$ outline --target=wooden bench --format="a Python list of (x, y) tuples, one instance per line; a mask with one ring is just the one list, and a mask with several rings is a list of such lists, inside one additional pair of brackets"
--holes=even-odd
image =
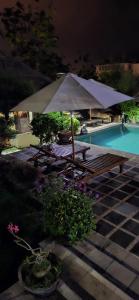
[(118, 166), (120, 167), (120, 173), (122, 173), (124, 164), (127, 160), (128, 162), (128, 158), (113, 154), (107, 153), (96, 158), (86, 161), (81, 162), (76, 160), (68, 159), (68, 161), (78, 168), (88, 173), (88, 175), (85, 175), (83, 179), (83, 181), (87, 182), (90, 178), (95, 177), (109, 171), (115, 167)]

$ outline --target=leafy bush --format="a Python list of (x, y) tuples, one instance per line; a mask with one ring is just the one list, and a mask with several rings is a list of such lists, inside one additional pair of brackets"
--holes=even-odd
[(59, 238), (69, 242), (69, 243), (73, 243), (78, 240), (83, 239), (86, 235), (91, 229), (95, 229), (95, 222), (94, 217), (92, 213), (92, 200), (85, 194), (71, 187), (64, 189), (63, 182), (59, 179), (51, 179), (46, 189), (42, 194), (42, 198), (44, 205), (44, 231), (51, 235), (51, 236), (55, 238)]
[[(67, 116), (64, 116), (63, 114), (63, 120), (62, 129), (60, 130), (71, 130), (71, 117)], [(75, 117), (73, 117), (73, 129), (75, 134), (77, 132), (80, 125), (80, 121)]]
[[(54, 113), (42, 114), (36, 114), (36, 115), (32, 121), (31, 123), (32, 127), (33, 134), (38, 137), (40, 138), (40, 143), (42, 144), (43, 142), (48, 143), (48, 142), (53, 141), (53, 137), (56, 137), (59, 131), (66, 130), (70, 130), (71, 126), (71, 121), (70, 117), (60, 113), (61, 112), (52, 112)], [(73, 118), (73, 124), (75, 133), (79, 127), (80, 123), (76, 118)]]
[(134, 101), (127, 101), (122, 103), (121, 102), (120, 107), (121, 111), (127, 115), (129, 120), (136, 120), (136, 122), (139, 118), (139, 108)]
[(0, 163), (0, 171), (1, 169), (0, 176), (0, 181), (3, 185), (9, 189), (14, 190), (20, 190), (22, 189), (27, 190), (33, 188), (34, 185), (36, 180), (37, 180), (38, 173), (37, 169), (30, 165), (21, 161), (15, 160), (7, 160), (3, 158), (1, 158)]
[(11, 119), (7, 120), (9, 121), (5, 120), (5, 118), (4, 117), (0, 117), (0, 152), (5, 148), (6, 148), (7, 143), (8, 143), (10, 138), (12, 138), (15, 134), (17, 132), (10, 127), (13, 125), (13, 120)]

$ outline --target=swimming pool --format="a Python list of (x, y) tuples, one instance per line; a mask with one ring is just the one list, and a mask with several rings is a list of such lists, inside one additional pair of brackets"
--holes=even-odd
[(104, 129), (84, 135), (77, 136), (77, 140), (88, 143), (92, 144), (96, 144), (96, 145), (108, 147), (113, 149), (127, 152), (135, 154), (139, 154), (139, 127), (130, 126), (126, 125), (125, 126), (119, 125), (117, 125), (106, 129)]

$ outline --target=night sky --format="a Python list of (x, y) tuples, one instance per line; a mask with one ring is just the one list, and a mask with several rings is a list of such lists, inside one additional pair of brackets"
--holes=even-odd
[[(53, 2), (55, 8), (54, 19), (56, 31), (60, 39), (59, 42), (60, 51), (62, 55), (66, 56), (67, 60), (73, 59), (73, 60), (77, 58), (79, 53), (84, 54), (89, 52), (94, 60), (99, 61), (103, 58), (108, 59), (106, 58), (112, 59), (115, 57), (123, 57), (138, 55), (138, 62), (139, 60), (139, 1), (132, 0), (68, 0), (49, 0), (49, 2)], [(1, 8), (7, 5), (15, 3), (15, 0), (0, 0)], [(47, 9), (48, 0), (40, 0), (40, 7)], [(34, 2), (30, 0), (29, 3)]]

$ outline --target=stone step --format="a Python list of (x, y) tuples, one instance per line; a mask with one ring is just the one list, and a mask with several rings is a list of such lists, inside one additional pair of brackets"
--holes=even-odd
[[(107, 280), (108, 285), (112, 287), (112, 290), (118, 289), (122, 294), (126, 295), (126, 299), (139, 299), (139, 257), (131, 253), (127, 250), (121, 247), (113, 242), (107, 238), (96, 232), (92, 231), (90, 235), (83, 241), (79, 242), (72, 247), (65, 247), (58, 245), (54, 248), (58, 256), (62, 259), (65, 266), (68, 271), (70, 271), (70, 275), (77, 282), (81, 282), (81, 286), (84, 288), (83, 282), (85, 277), (89, 274), (95, 271), (98, 276), (100, 281), (100, 276), (104, 278), (102, 280)], [(99, 296), (92, 291), (92, 295), (95, 297)]]
[(77, 255), (88, 264), (111, 282), (115, 284), (115, 285), (134, 299), (139, 299), (139, 257), (133, 254), (116, 244), (106, 238), (95, 232), (92, 232), (84, 242), (81, 242), (72, 248), (73, 253)]
[[(104, 254), (99, 252), (94, 246), (94, 248), (86, 242), (81, 242), (74, 247), (68, 248), (57, 244), (55, 248), (55, 252), (63, 262), (65, 269), (70, 274), (70, 278), (72, 278), (83, 290), (87, 292), (89, 296), (94, 298), (98, 300), (102, 300), (106, 299), (109, 300), (114, 299), (112, 300), (127, 299), (125, 300), (133, 299), (138, 299), (137, 296), (133, 293), (134, 298), (130, 294), (127, 288), (126, 284), (128, 285), (132, 283), (136, 279), (136, 275), (130, 271), (124, 269), (119, 266), (120, 270), (114, 265), (114, 261), (110, 258), (110, 259)], [(110, 280), (111, 274), (113, 272), (122, 272), (120, 275), (123, 279), (125, 275), (124, 284), (124, 289), (118, 286), (115, 277), (115, 281)], [(109, 279), (104, 274), (106, 269), (108, 269)], [(126, 271), (128, 273), (123, 273)], [(86, 297), (82, 299), (87, 299)]]
[[(37, 300), (42, 300), (42, 297), (37, 297), (37, 298), (30, 294), (24, 291), (23, 289), (18, 282), (12, 286), (8, 289), (2, 293), (0, 295), (0, 300), (34, 300), (39, 299)], [(62, 279), (59, 286), (57, 289), (56, 293), (55, 293), (49, 297), (46, 298), (49, 300), (82, 300), (82, 298), (76, 294)]]
[(125, 249), (117, 244), (113, 242), (107, 238), (96, 232), (92, 232), (87, 238), (86, 241), (90, 244), (94, 246), (101, 251), (106, 254), (110, 257), (117, 261), (135, 273), (139, 276), (139, 257)]
[[(40, 244), (43, 249), (52, 249), (63, 262), (63, 273), (60, 284), (55, 295), (47, 298), (51, 300), (81, 300), (122, 300), (139, 299), (139, 258), (106, 238), (95, 232), (93, 232), (83, 241), (79, 242), (75, 245), (70, 247), (66, 247), (59, 244), (46, 242), (45, 241)], [(25, 293), (18, 283), (17, 283), (0, 295), (0, 300), (35, 300), (34, 296)]]

